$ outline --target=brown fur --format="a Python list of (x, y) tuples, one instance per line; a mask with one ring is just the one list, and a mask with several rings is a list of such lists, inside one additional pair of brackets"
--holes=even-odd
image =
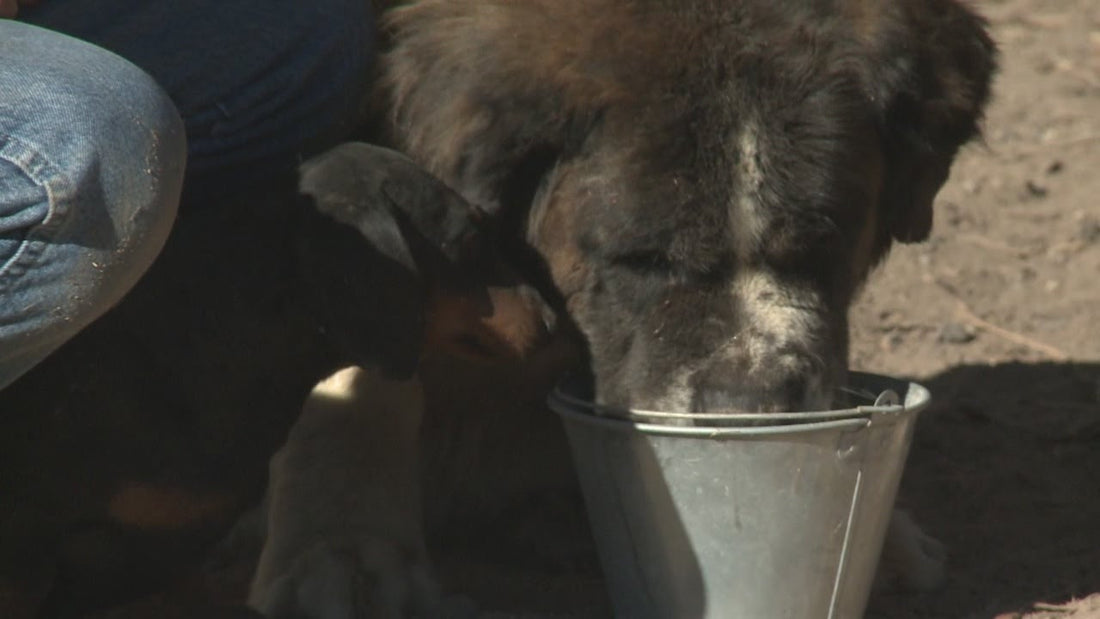
[[(894, 241), (919, 241), (930, 233), (933, 200), (960, 145), (976, 135), (996, 55), (981, 20), (952, 0), (836, 0), (829, 2), (606, 0), (451, 1), (423, 0), (392, 9), (386, 20), (394, 45), (384, 64), (394, 136), (401, 147), (477, 205), (519, 221), (520, 232), (540, 254), (559, 294), (582, 311), (570, 312), (592, 349), (598, 392), (623, 404), (644, 404), (625, 396), (646, 377), (613, 376), (624, 336), (607, 324), (634, 325), (659, 311), (655, 303), (632, 318), (617, 305), (646, 304), (642, 289), (600, 301), (584, 290), (601, 280), (635, 286), (599, 263), (622, 257), (638, 271), (711, 274), (715, 282), (747, 269), (791, 270), (786, 265), (816, 244), (815, 269), (834, 264), (839, 275), (801, 273), (821, 286), (813, 295), (828, 318), (807, 355), (822, 359), (826, 388), (842, 380), (847, 338), (844, 312), (866, 275)], [(688, 332), (636, 367), (659, 366), (662, 377), (705, 352), (695, 343), (702, 335)], [(750, 152), (741, 148), (744, 131), (754, 131)], [(722, 317), (730, 332), (739, 329), (735, 317)], [(767, 380), (749, 391), (779, 389)], [(694, 305), (710, 315), (709, 302), (700, 298)]]

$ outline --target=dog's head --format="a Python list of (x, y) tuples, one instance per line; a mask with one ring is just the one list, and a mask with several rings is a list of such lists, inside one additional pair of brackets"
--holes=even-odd
[(422, 0), (390, 13), (394, 47), (385, 62), (397, 136), (403, 148), (474, 203), (518, 222), (516, 233), (536, 249), (575, 323), (588, 342), (598, 399), (606, 404), (686, 410), (733, 408), (753, 410), (802, 409), (827, 406), (847, 367), (847, 311), (859, 286), (894, 241), (917, 242), (930, 234), (933, 201), (960, 146), (976, 134), (996, 57), (982, 20), (953, 0), (834, 0), (830, 2), (559, 0), (457, 2)]
[(422, 352), (439, 350), (482, 359), (513, 359), (525, 356), (546, 333), (550, 313), (539, 295), (493, 252), (490, 221), (454, 192), (398, 152), (360, 143), (346, 143), (303, 163), (300, 169), (299, 190), (305, 205), (297, 232), (299, 264), (309, 288), (305, 295), (316, 325), (350, 362), (378, 364), (393, 375), (406, 376), (415, 370)]

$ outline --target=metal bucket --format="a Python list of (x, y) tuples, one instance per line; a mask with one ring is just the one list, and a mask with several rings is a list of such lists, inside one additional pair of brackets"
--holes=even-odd
[(851, 373), (849, 392), (867, 404), (834, 411), (736, 417), (702, 427), (651, 423), (652, 413), (630, 410), (615, 416), (559, 388), (548, 402), (564, 421), (611, 599), (618, 618), (849, 619), (863, 615), (918, 412), (927, 406), (931, 396), (922, 386), (881, 376)]

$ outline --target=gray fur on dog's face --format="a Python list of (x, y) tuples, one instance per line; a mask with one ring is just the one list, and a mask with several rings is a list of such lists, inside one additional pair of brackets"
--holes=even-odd
[(398, 137), (410, 154), (476, 204), (515, 217), (588, 344), (598, 399), (606, 404), (679, 410), (719, 409), (780, 410), (825, 407), (847, 368), (847, 311), (859, 286), (894, 241), (922, 241), (932, 225), (932, 203), (959, 146), (974, 136), (988, 92), (996, 54), (981, 20), (953, 0), (834, 0), (829, 2), (558, 0), (460, 2), (422, 0), (390, 14), (397, 44), (387, 60)]

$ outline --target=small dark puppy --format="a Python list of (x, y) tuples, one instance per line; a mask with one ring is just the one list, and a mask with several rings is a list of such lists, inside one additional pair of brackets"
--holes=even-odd
[(398, 153), (362, 144), (345, 144), (303, 164), (299, 177), (275, 178), (266, 188), (228, 191), (217, 203), (186, 204), (162, 256), (130, 295), (117, 307), (0, 395), (0, 591), (40, 592), (40, 617), (72, 617), (152, 589), (197, 560), (264, 491), (269, 458), (283, 442), (315, 383), (347, 364), (371, 368), (381, 380), (402, 382), (414, 376), (424, 346), (438, 346), (482, 358), (513, 358), (524, 355), (545, 333), (546, 310), (538, 296), (502, 267), (487, 247), (477, 213), (453, 192)]

